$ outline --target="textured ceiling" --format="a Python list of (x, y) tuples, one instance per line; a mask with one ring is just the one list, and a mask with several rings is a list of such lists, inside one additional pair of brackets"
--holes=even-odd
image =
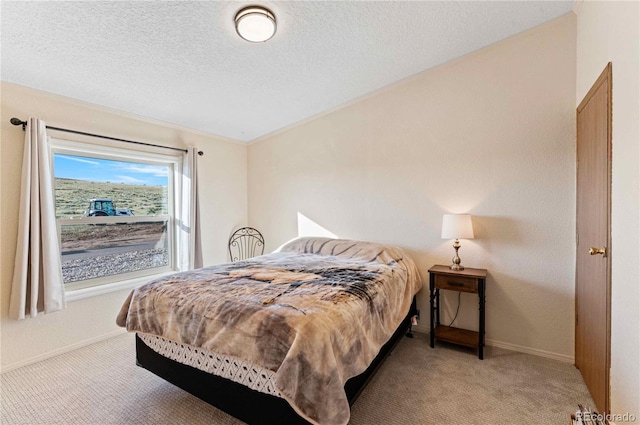
[(272, 1), (260, 2), (277, 14), (278, 30), (274, 38), (265, 43), (247, 43), (235, 34), (233, 19), (236, 12), (248, 3), (239, 1), (107, 2), (23, 2), (1, 1), (1, 79), (7, 81), (242, 141), (248, 141), (336, 107), (375, 90), (570, 12), (574, 0), (556, 1), (380, 1)]

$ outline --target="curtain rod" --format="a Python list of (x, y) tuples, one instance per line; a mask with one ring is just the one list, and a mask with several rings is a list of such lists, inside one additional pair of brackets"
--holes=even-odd
[[(155, 147), (174, 150), (181, 151), (186, 153), (189, 151), (186, 149), (159, 145), (123, 139), (117, 138), (85, 132), (74, 130), (55, 127), (47, 125), (46, 128), (51, 130), (55, 130), (65, 132), (82, 135), (106, 139), (110, 140), (135, 144)], [(16, 117), (10, 119), (11, 124), (18, 126), (18, 125), (22, 125), (23, 132), (26, 129), (27, 121), (23, 121)], [(199, 157), (204, 155), (203, 151), (198, 151)]]

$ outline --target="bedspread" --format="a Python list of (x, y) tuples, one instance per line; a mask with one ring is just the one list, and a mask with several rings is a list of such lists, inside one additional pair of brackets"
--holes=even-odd
[(350, 414), (349, 404), (344, 391), (344, 382), (364, 371), (407, 314), (413, 297), (422, 285), (414, 262), (398, 248), (373, 243), (321, 238), (301, 238), (287, 244), (280, 251), (243, 261), (224, 264), (176, 274), (155, 280), (132, 291), (117, 317), (117, 324), (130, 331), (148, 333), (243, 360), (275, 372), (277, 388), (298, 414), (315, 424), (347, 424)]

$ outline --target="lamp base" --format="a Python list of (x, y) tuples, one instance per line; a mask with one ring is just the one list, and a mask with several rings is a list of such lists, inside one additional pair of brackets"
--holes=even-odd
[(452, 264), (448, 267), (452, 270), (457, 270), (455, 271), (464, 270), (464, 266), (460, 265), (461, 261), (461, 260), (458, 254), (458, 251), (460, 247), (459, 239), (455, 239), (453, 247), (454, 247), (455, 251), (455, 255), (452, 259)]

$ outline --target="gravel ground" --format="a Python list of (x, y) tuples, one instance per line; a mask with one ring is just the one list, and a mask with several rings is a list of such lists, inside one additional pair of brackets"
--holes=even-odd
[(166, 249), (151, 249), (149, 250), (139, 250), (96, 256), (89, 258), (75, 259), (62, 262), (63, 281), (66, 283), (95, 278), (165, 266), (169, 264)]

